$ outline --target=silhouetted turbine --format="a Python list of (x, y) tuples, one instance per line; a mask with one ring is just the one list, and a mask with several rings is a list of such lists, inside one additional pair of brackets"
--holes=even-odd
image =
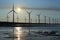
[(28, 13), (29, 17), (29, 24), (30, 22), (30, 15), (32, 11), (31, 12), (25, 11)]
[(9, 19), (8, 18), (9, 18), (7, 13), (7, 21), (7, 23)]
[(19, 22), (19, 17), (17, 15), (17, 22)]
[(13, 12), (13, 23), (14, 21), (14, 13), (16, 13), (14, 9), (14, 2), (13, 4), (13, 8), (12, 9), (8, 14), (12, 12)]
[(36, 16), (38, 16), (38, 23), (40, 23), (40, 14)]

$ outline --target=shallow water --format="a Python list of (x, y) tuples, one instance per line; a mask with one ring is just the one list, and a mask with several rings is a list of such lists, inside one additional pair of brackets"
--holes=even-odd
[[(60, 40), (60, 36), (46, 36), (34, 33), (34, 32), (43, 31), (58, 31), (60, 34), (60, 27), (29, 27), (31, 28), (27, 27), (14, 27), (14, 34), (13, 31), (13, 27), (0, 27), (0, 40), (14, 40), (12, 39), (17, 40)], [(9, 36), (13, 36), (13, 34), (18, 38), (6, 38)], [(30, 28), (30, 33), (29, 31)], [(5, 34), (8, 33), (10, 34)]]

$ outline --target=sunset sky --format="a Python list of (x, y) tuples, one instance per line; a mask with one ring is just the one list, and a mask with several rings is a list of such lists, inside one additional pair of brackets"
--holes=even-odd
[[(9, 11), (12, 10), (13, 4), (14, 2), (15, 10), (17, 13), (18, 14), (16, 15), (15, 13), (15, 22), (16, 20), (16, 16), (18, 15), (20, 19), (18, 20), (21, 22), (26, 21), (22, 19), (25, 19), (25, 17), (28, 19), (28, 15), (26, 11), (26, 10), (20, 9), (22, 10), (18, 11), (17, 8), (23, 7), (36, 8), (47, 8), (56, 9), (60, 9), (60, 0), (0, 0), (0, 21), (6, 21), (8, 19), (6, 18)], [(48, 17), (55, 18), (60, 20), (60, 10), (27, 10), (28, 11), (32, 11), (31, 15), (31, 19), (32, 19), (34, 23), (35, 21), (33, 20), (37, 19), (37, 15), (41, 13), (41, 22), (44, 22), (44, 16), (47, 16), (47, 23), (48, 21)], [(9, 21), (12, 21), (12, 11), (9, 15)], [(27, 21), (28, 21), (29, 20), (27, 20)]]

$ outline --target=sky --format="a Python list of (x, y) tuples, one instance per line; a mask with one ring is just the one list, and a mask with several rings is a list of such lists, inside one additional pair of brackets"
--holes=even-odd
[[(48, 8), (55, 9), (60, 9), (60, 0), (0, 0), (0, 20), (3, 21), (1, 20), (6, 21), (8, 19), (6, 18), (7, 14), (10, 10), (12, 10), (13, 2), (15, 7), (15, 8), (20, 7), (18, 8), (23, 7), (38, 8), (46, 8), (50, 9)], [(44, 22), (44, 16), (47, 16), (47, 23), (48, 21), (48, 17), (55, 18), (59, 20), (60, 20), (60, 10), (27, 10), (28, 11), (32, 11), (31, 16), (32, 21), (36, 22), (33, 20), (37, 19), (37, 15), (41, 13), (41, 22)], [(20, 19), (18, 20), (22, 22), (26, 20), (24, 20), (26, 16), (27, 20), (28, 22), (28, 15), (26, 11), (26, 10), (23, 10), (19, 12), (18, 13), (16, 9), (15, 11), (17, 12)], [(12, 21), (12, 12), (9, 14), (10, 19), (9, 17), (9, 21)], [(16, 17), (17, 17), (15, 13), (15, 22), (17, 20)]]

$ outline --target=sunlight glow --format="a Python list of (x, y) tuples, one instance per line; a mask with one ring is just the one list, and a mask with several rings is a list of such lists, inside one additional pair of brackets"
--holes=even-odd
[(22, 33), (21, 32), (21, 27), (15, 27), (17, 35), (18, 34)]
[(21, 27), (15, 27), (15, 31), (16, 29), (15, 33), (18, 35), (15, 35), (19, 38), (16, 39), (18, 40), (22, 39), (20, 37), (22, 33), (21, 29), (23, 28)]
[(18, 7), (16, 9), (17, 13), (18, 12), (22, 11), (22, 9)]

